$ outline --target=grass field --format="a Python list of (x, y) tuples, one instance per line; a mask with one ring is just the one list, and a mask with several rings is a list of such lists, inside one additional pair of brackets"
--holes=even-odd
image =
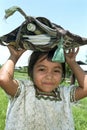
[(80, 100), (78, 104), (76, 104), (73, 108), (73, 112), (75, 124), (75, 130), (87, 130), (87, 98), (83, 98), (85, 99)]
[[(87, 98), (85, 98), (81, 100), (75, 105), (74, 104), (73, 111), (74, 118), (75, 124), (75, 130), (87, 130)], [(6, 111), (7, 107), (8, 99), (6, 95), (2, 89), (0, 87), (0, 130), (4, 130), (5, 123)], [(19, 77), (27, 79), (25, 78), (27, 78), (27, 74), (23, 73), (24, 74), (20, 73), (17, 73), (16, 71), (15, 76), (17, 78), (21, 78)]]
[(8, 100), (6, 95), (2, 89), (0, 87), (0, 130), (4, 130), (5, 123), (6, 111)]

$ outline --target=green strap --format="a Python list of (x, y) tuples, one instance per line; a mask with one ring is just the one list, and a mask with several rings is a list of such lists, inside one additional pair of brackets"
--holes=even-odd
[(64, 63), (65, 61), (64, 51), (63, 46), (63, 42), (64, 40), (62, 36), (60, 40), (58, 43), (58, 47), (55, 52), (53, 56), (52, 61), (55, 62)]

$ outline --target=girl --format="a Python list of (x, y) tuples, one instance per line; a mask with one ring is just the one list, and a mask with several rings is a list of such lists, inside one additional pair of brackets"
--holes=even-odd
[(65, 74), (65, 65), (64, 63), (52, 62), (52, 60), (51, 60), (55, 50), (52, 50), (48, 52), (33, 52), (30, 58), (29, 64), (28, 67), (28, 75), (29, 75), (31, 79), (29, 80), (18, 80), (14, 79), (14, 71), (15, 65), (20, 57), (25, 51), (25, 50), (16, 51), (13, 47), (9, 46), (10, 56), (6, 63), (3, 65), (0, 71), (0, 85), (5, 91), (9, 96), (9, 103), (7, 111), (6, 124), (5, 130), (74, 130), (74, 125), (71, 108), (71, 103), (83, 98), (87, 96), (87, 77), (85, 73), (76, 62), (75, 59), (79, 49), (78, 48), (75, 52), (75, 49), (69, 50), (69, 53), (65, 53), (66, 62), (68, 63), (75, 75), (77, 79), (79, 86), (76, 87), (72, 85), (72, 86), (68, 87), (62, 86), (58, 85), (62, 82), (61, 81)]

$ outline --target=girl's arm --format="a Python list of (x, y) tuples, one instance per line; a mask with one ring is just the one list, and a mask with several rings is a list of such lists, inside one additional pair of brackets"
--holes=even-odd
[(75, 99), (78, 100), (87, 96), (87, 75), (78, 64), (75, 60), (77, 54), (79, 50), (79, 47), (77, 50), (73, 49), (69, 50), (69, 51), (68, 55), (66, 52), (65, 55), (66, 57), (66, 61), (72, 70), (77, 80), (79, 85), (76, 90), (75, 95)]
[(8, 48), (10, 52), (11, 55), (10, 56), (6, 63), (4, 64), (0, 70), (0, 85), (6, 92), (8, 94), (12, 96), (14, 96), (16, 92), (18, 87), (18, 83), (17, 82), (14, 78), (14, 71), (15, 65), (20, 57), (23, 53), (25, 50), (16, 51), (12, 46), (9, 46)]

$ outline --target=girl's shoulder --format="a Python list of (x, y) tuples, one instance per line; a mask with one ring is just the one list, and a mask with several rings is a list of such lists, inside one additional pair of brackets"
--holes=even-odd
[(25, 80), (21, 79), (23, 80), (20, 79), (18, 81), (17, 79), (19, 86), (23, 86), (28, 87), (26, 86), (30, 87), (28, 86), (33, 86), (33, 82), (29, 79), (23, 79)]
[(19, 97), (20, 93), (21, 95), (24, 94), (24, 93), (29, 91), (33, 89), (35, 88), (32, 86), (34, 86), (32, 81), (28, 79), (23, 79), (25, 80), (21, 79), (23, 80), (19, 79), (16, 79), (18, 83), (18, 88), (14, 97), (15, 98)]
[(74, 100), (75, 94), (76, 86), (72, 85), (68, 86), (59, 86), (58, 89), (59, 93), (60, 91), (60, 95), (62, 99), (67, 99), (71, 101), (71, 102), (75, 100), (75, 98)]

